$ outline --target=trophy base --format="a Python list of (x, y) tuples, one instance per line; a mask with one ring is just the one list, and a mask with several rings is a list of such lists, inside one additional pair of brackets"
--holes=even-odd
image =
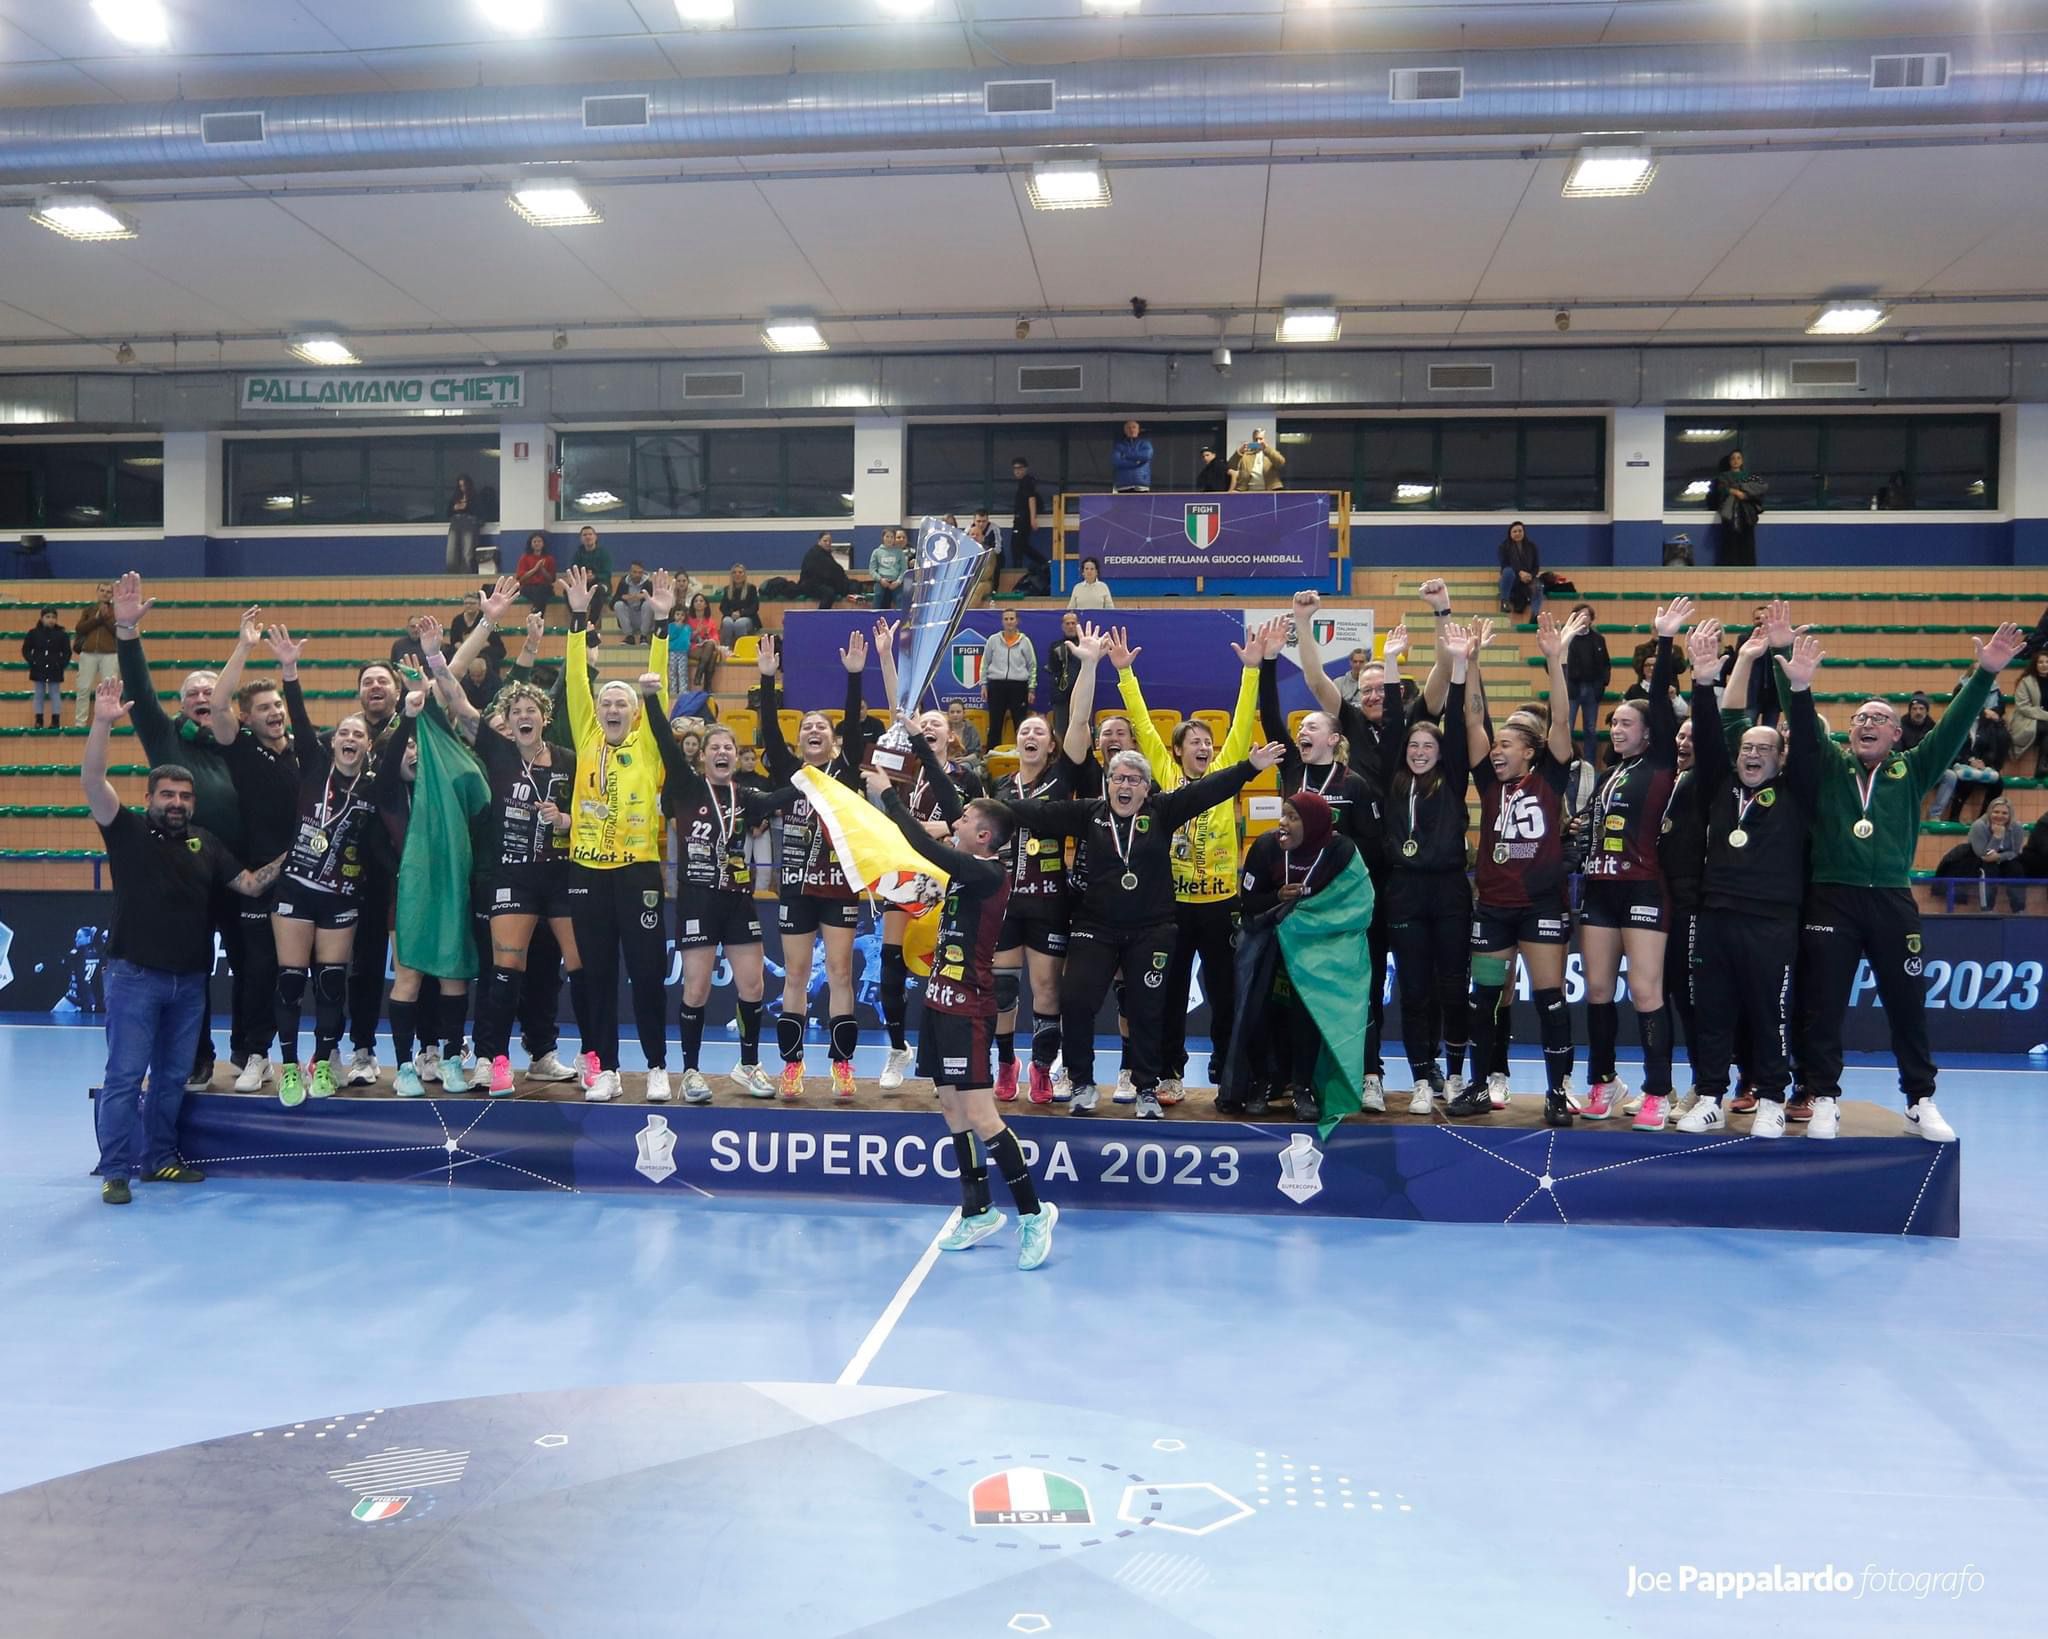
[(901, 745), (891, 744), (886, 735), (870, 745), (864, 757), (863, 765), (867, 770), (884, 775), (898, 788), (907, 788), (913, 784), (919, 771), (917, 757), (913, 748), (906, 744)]

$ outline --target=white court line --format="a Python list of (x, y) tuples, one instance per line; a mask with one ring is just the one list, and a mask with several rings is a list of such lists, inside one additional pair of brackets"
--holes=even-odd
[(940, 1255), (940, 1242), (960, 1220), (960, 1211), (956, 1207), (941, 1225), (882, 1313), (870, 1329), (857, 1350), (835, 1381), (838, 1386), (857, 1385), (887, 1340), (928, 1273)]

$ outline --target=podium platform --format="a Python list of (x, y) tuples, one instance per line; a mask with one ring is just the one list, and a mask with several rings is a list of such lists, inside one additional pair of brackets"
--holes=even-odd
[[(1844, 1099), (1840, 1138), (1754, 1140), (1741, 1116), (1722, 1134), (1635, 1133), (1622, 1121), (1543, 1129), (1539, 1096), (1519, 1095), (1507, 1111), (1455, 1124), (1440, 1116), (1359, 1116), (1346, 1121), (1326, 1140), (1294, 1120), (1219, 1118), (1203, 1093), (1156, 1121), (1128, 1120), (1116, 1105), (1088, 1118), (1020, 1102), (1005, 1108), (1050, 1198), (1070, 1207), (1530, 1225), (1643, 1225), (1959, 1236), (1960, 1144), (1935, 1145), (1903, 1132), (1898, 1112)], [(813, 1091), (806, 1103), (754, 1102), (724, 1084), (714, 1104), (584, 1103), (575, 1088), (537, 1087), (497, 1100), (474, 1094), (401, 1100), (380, 1087), (285, 1109), (270, 1094), (188, 1094), (181, 1136), (183, 1159), (215, 1176), (421, 1183), (441, 1187), (654, 1193), (689, 1199), (734, 1196), (952, 1206), (958, 1199), (953, 1150), (927, 1083), (911, 1083), (890, 1095), (867, 1083), (845, 1104)]]

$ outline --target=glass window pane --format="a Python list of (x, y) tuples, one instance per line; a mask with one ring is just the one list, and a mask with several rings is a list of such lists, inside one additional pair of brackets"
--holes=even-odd
[(11, 450), (0, 444), (0, 528), (33, 530), (38, 526), (34, 510), (35, 469), (30, 463), (27, 446)]
[(721, 431), (706, 435), (704, 516), (713, 517), (758, 518), (776, 515), (780, 476), (780, 437), (773, 429)]
[[(1287, 488), (1341, 490), (1351, 488), (1357, 423), (1346, 420), (1307, 420), (1278, 422), (1272, 432), (1278, 451), (1287, 461), (1281, 475)], [(1223, 450), (1226, 460), (1233, 451)]]
[(1740, 446), (1745, 458), (1745, 470), (1762, 477), (1769, 486), (1763, 498), (1767, 510), (1816, 507), (1821, 504), (1820, 423), (1816, 420), (1768, 417), (1744, 421)]
[(109, 447), (99, 446), (45, 446), (43, 459), (44, 489), (43, 523), (47, 528), (82, 528), (105, 527), (109, 524), (107, 482)]
[(1971, 509), (1997, 506), (1997, 421), (1993, 418), (1979, 418), (1968, 421), (1931, 421), (1916, 428), (1909, 505), (1927, 509)]
[(1827, 422), (1827, 479), (1824, 504), (1837, 509), (1903, 508), (1909, 504), (1909, 422), (1903, 417), (1841, 417)]
[(1721, 458), (1739, 445), (1739, 423), (1708, 411), (1667, 419), (1665, 446), (1665, 506), (1672, 509), (1705, 507), (1711, 482)]
[(558, 518), (577, 523), (627, 517), (627, 500), (633, 489), (630, 474), (631, 440), (625, 436), (576, 435), (563, 437), (559, 446), (562, 471)]
[(1067, 437), (1066, 464), (1060, 487), (1071, 492), (1102, 492), (1114, 489), (1113, 451), (1115, 440), (1121, 437), (1121, 423), (1099, 427), (1091, 423), (1070, 429)]
[(1433, 505), (1439, 492), (1436, 459), (1437, 423), (1425, 420), (1407, 422), (1370, 422), (1362, 424), (1354, 492), (1354, 507), (1372, 511)]
[(115, 447), (115, 524), (121, 527), (160, 527), (163, 521), (163, 485), (164, 463), (161, 445), (137, 445)]
[(852, 428), (793, 429), (783, 434), (787, 479), (784, 514), (791, 516), (851, 516), (853, 508), (854, 460)]
[(925, 426), (910, 428), (907, 445), (908, 467), (907, 505), (910, 517), (957, 515), (966, 521), (975, 511), (990, 509), (1007, 486), (992, 483), (987, 429), (979, 426)]
[(364, 522), (367, 510), (364, 488), (364, 452), (359, 444), (310, 440), (299, 448), (299, 491), (295, 522), (323, 525)]
[(643, 519), (670, 519), (702, 516), (704, 504), (703, 434), (659, 434), (635, 438), (631, 516)]
[(228, 445), (229, 497), (229, 522), (239, 526), (260, 526), (295, 522), (298, 514), (295, 484), (296, 446), (284, 442), (252, 441)]
[[(1144, 434), (1153, 444), (1152, 487), (1156, 490), (1192, 491), (1201, 465), (1200, 449), (1208, 443), (1221, 452), (1221, 429), (1215, 426), (1185, 423), (1164, 423), (1159, 425), (1144, 424)], [(1290, 447), (1286, 452), (1292, 465), (1293, 451)]]
[(405, 439), (378, 439), (365, 442), (364, 455), (367, 465), (367, 508), (364, 521), (375, 523), (415, 523), (438, 522), (445, 518), (447, 497), (441, 490), (437, 452), (432, 445)]
[(438, 477), (440, 501), (435, 517), (444, 517), (454, 491), (456, 477), (461, 474), (470, 478), (475, 494), (474, 510), (485, 522), (494, 523), (499, 519), (500, 501), (498, 476), (499, 452), (495, 434), (471, 439), (440, 439), (435, 441), (439, 460)]
[(1604, 427), (1595, 421), (1532, 419), (1523, 426), (1524, 467), (1519, 508), (1528, 511), (1598, 511), (1605, 506)]
[(1436, 503), (1440, 508), (1460, 510), (1511, 510), (1516, 503), (1517, 426), (1512, 420), (1445, 423), (1441, 427), (1441, 476)]

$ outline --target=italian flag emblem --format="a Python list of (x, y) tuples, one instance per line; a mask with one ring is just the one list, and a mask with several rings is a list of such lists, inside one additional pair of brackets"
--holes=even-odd
[(971, 1523), (977, 1526), (1030, 1525), (1088, 1525), (1094, 1523), (1087, 1493), (1079, 1483), (1062, 1475), (1033, 1467), (1007, 1469), (978, 1480), (971, 1493)]
[(353, 1519), (368, 1523), (373, 1523), (394, 1518), (403, 1512), (410, 1500), (410, 1496), (396, 1496), (383, 1495), (362, 1497), (352, 1510)]

